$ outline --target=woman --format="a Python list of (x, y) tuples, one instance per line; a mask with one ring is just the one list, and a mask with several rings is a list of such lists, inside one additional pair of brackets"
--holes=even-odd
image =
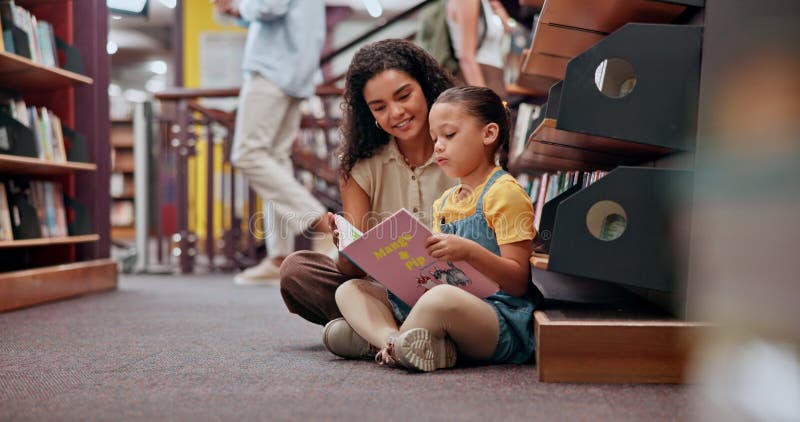
[[(345, 217), (359, 229), (365, 231), (401, 208), (406, 208), (430, 227), (432, 204), (443, 191), (454, 184), (454, 180), (445, 175), (435, 162), (428, 121), (429, 108), (440, 93), (453, 85), (453, 79), (431, 56), (412, 43), (391, 38), (368, 45), (357, 51), (346, 74), (344, 98), (343, 144), (341, 148), (340, 189)], [(281, 292), (288, 309), (311, 322), (321, 325), (342, 316), (334, 300), (335, 288), (347, 281), (364, 275), (346, 258), (340, 255), (336, 261), (322, 254), (309, 251), (299, 251), (287, 257), (281, 267)]]
[(507, 23), (512, 21), (499, 1), (481, 0), (461, 0), (459, 1), (447, 1), (446, 9), (446, 20), (454, 52), (459, 64), (459, 70), (457, 77), (461, 83), (468, 85), (487, 87), (491, 89), (502, 98), (506, 97), (504, 74), (504, 62), (502, 44)]

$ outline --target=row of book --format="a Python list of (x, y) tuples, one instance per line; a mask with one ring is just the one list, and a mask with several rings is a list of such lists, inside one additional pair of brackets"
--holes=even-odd
[(0, 241), (68, 236), (67, 217), (61, 183), (49, 181), (30, 181), (22, 179), (10, 179), (0, 183)]
[[(30, 59), (36, 63), (54, 67), (58, 66), (56, 41), (52, 25), (48, 22), (39, 20), (27, 10), (15, 4), (13, 0), (0, 0), (0, 28), (2, 32), (2, 42), (0, 42), (0, 51), (4, 50)], [(16, 36), (12, 26), (21, 31), (22, 37)]]
[(44, 107), (28, 107), (23, 99), (0, 98), (0, 113), (10, 116), (28, 128), (32, 132), (38, 153), (38, 159), (61, 162), (67, 161), (67, 157), (61, 121), (56, 114)]
[(530, 196), (534, 207), (534, 227), (539, 229), (543, 208), (546, 203), (572, 187), (580, 183), (582, 188), (589, 186), (607, 174), (607, 172), (603, 171), (584, 172), (580, 171), (560, 171), (553, 173), (545, 173), (537, 177), (533, 177), (527, 174), (521, 174), (517, 179)]
[(523, 102), (519, 104), (513, 133), (512, 134), (511, 143), (509, 151), (509, 158), (514, 158), (523, 152), (528, 140), (538, 124), (542, 120), (544, 111), (542, 106)]

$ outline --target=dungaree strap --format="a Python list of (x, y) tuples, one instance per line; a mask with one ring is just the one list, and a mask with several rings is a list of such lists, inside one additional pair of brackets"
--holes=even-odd
[(442, 202), (440, 205), (439, 211), (441, 212), (444, 208), (448, 198), (452, 193), (453, 191), (457, 189), (460, 185), (458, 185), (449, 189), (444, 197)]
[(505, 170), (499, 170), (493, 174), (487, 182), (478, 200), (476, 209), (475, 214), (482, 215), (484, 210), (482, 208), (483, 204), (483, 200), (485, 195), (496, 180), (507, 173)]

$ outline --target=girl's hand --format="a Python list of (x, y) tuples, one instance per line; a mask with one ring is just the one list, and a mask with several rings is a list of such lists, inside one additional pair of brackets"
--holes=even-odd
[(328, 211), (327, 215), (328, 223), (331, 230), (333, 243), (337, 248), (338, 250), (339, 244), (339, 232), (337, 228), (334, 216), (334, 214)]
[(481, 246), (473, 241), (456, 235), (448, 234), (435, 234), (426, 239), (426, 248), (428, 253), (434, 258), (441, 261), (455, 262), (456, 261), (469, 261), (473, 255), (474, 248)]

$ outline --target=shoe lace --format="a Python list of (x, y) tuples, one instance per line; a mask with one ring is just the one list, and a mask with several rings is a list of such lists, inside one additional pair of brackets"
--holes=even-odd
[(380, 365), (395, 366), (397, 363), (395, 352), (395, 336), (389, 336), (386, 340), (387, 346), (381, 349), (376, 353), (375, 358), (376, 363)]

